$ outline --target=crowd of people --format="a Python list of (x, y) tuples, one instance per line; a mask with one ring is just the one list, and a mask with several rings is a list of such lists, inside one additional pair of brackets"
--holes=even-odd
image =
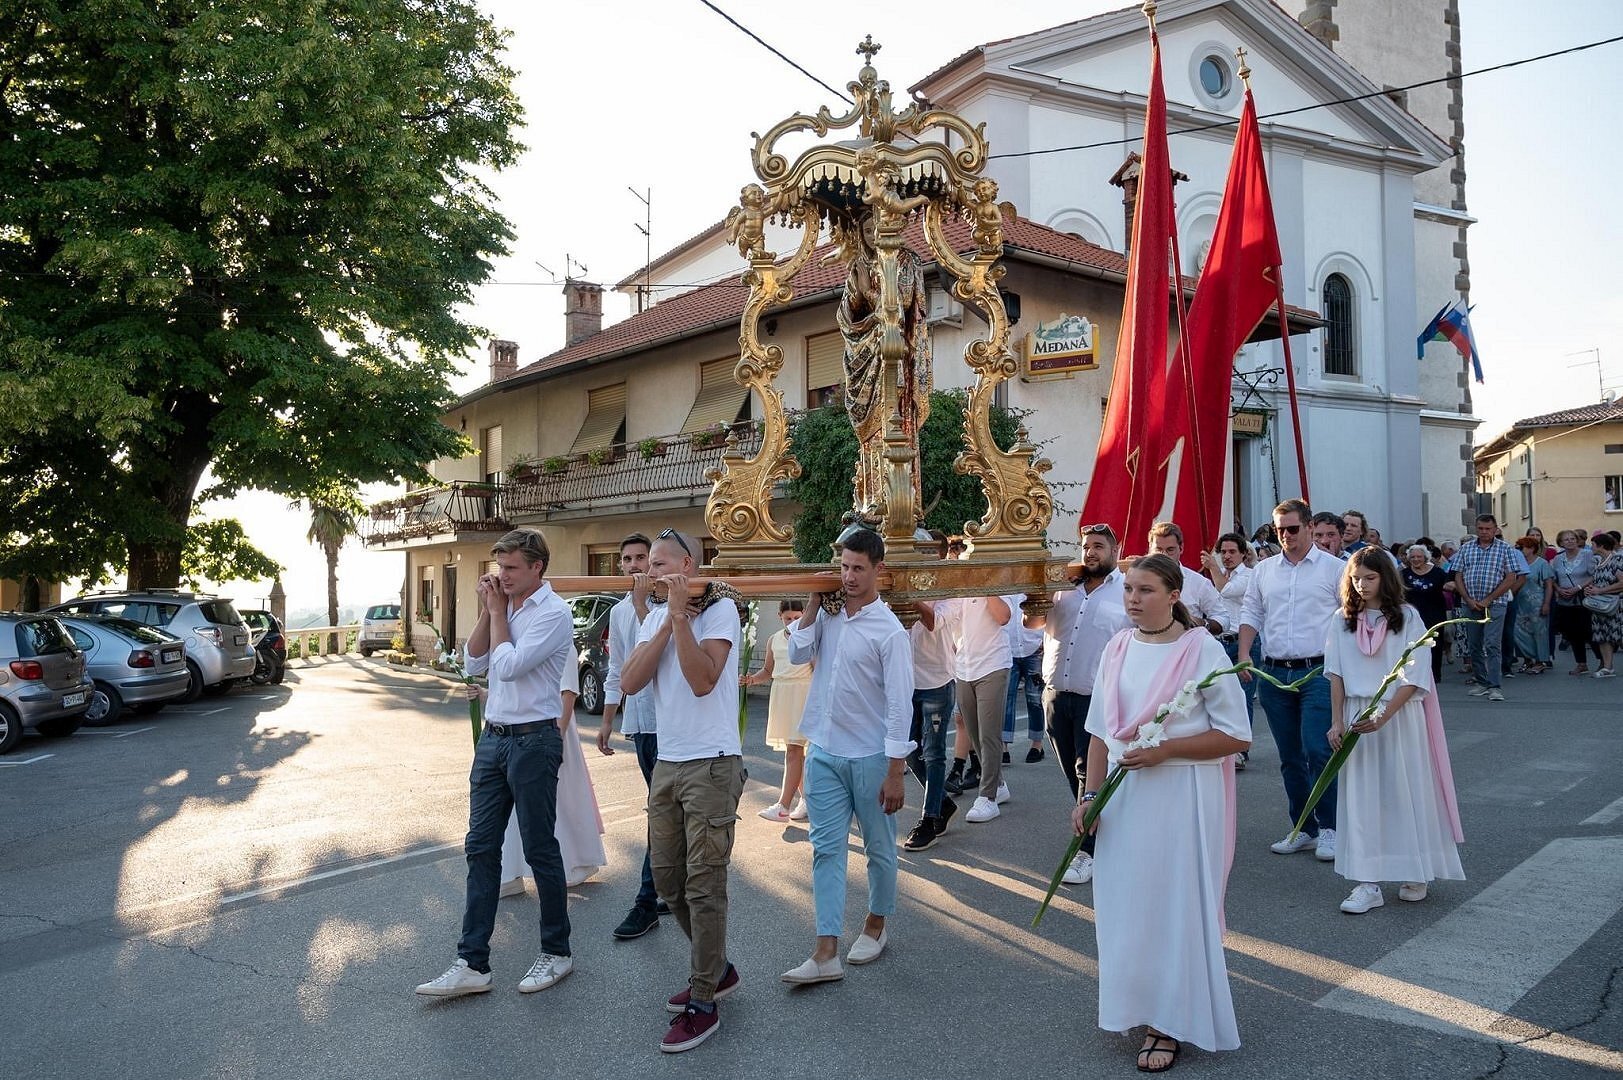
[[(1416, 641), (1449, 617), (1466, 618), (1463, 663), (1477, 695), (1498, 702), (1504, 676), (1550, 671), (1557, 634), (1579, 673), (1606, 679), (1623, 636), (1623, 562), (1616, 533), (1561, 531), (1554, 550), (1535, 532), (1508, 544), (1485, 514), (1470, 539), (1439, 546), (1424, 538), (1387, 549), (1362, 513), (1315, 514), (1301, 500), (1286, 500), (1253, 536), (1225, 533), (1211, 552), (1187, 553), (1179, 526), (1157, 522), (1134, 559), (1109, 525), (1082, 525), (1069, 587), (1045, 597), (975, 596), (921, 603), (907, 627), (878, 595), (886, 548), (878, 533), (856, 524), (841, 533), (829, 590), (782, 604), (759, 672), (739, 671), (741, 615), (735, 594), (717, 582), (693, 588), (698, 541), (673, 530), (623, 539), (619, 565), (634, 587), (613, 609), (600, 753), (614, 754), (614, 722), (633, 746), (648, 789), (647, 846), (638, 893), (614, 937), (633, 940), (672, 915), (691, 943), (687, 984), (670, 998), (661, 1051), (688, 1051), (720, 1030), (718, 1004), (742, 984), (727, 951), (728, 868), (745, 780), (737, 686), (770, 685), (766, 744), (785, 755), (780, 787), (761, 819), (807, 825), (812, 851), (813, 944), (806, 961), (780, 975), (794, 987), (833, 981), (885, 954), (897, 906), (898, 848), (916, 853), (941, 843), (955, 819), (991, 829), (1013, 794), (1007, 773), (1025, 709), (1028, 765), (1053, 755), (1071, 792), (1080, 849), (1062, 880), (1093, 885), (1099, 960), (1099, 1026), (1112, 1032), (1145, 1029), (1138, 1070), (1171, 1069), (1185, 1043), (1216, 1052), (1240, 1045), (1222, 946), (1223, 900), (1235, 846), (1235, 772), (1247, 766), (1254, 710), (1260, 704), (1277, 750), (1290, 829), (1270, 849), (1281, 856), (1310, 851), (1353, 885), (1339, 909), (1355, 916), (1384, 905), (1383, 883), (1396, 883), (1398, 900), (1421, 902), (1434, 881), (1464, 878), (1457, 847), (1463, 838), (1437, 696), (1448, 649)], [(480, 617), (467, 643), (468, 672), (487, 675), (485, 722), (470, 776), (466, 909), (455, 964), (417, 993), (442, 998), (491, 990), (489, 947), (498, 899), (535, 878), (542, 953), (517, 986), (522, 993), (548, 989), (573, 971), (566, 887), (603, 865), (602, 827), (572, 724), (574, 663), (569, 609), (544, 578), (550, 554), (538, 530), (516, 529), (493, 547), (498, 572), (479, 578)], [(866, 859), (868, 914), (842, 959), (848, 836), (857, 823)], [(1366, 740), (1309, 813), (1310, 791), (1338, 746), (1353, 736)], [(898, 843), (908, 773), (922, 790), (920, 818)], [(974, 558), (972, 543), (937, 535), (942, 558)], [(1127, 774), (1091, 824), (1086, 815), (1116, 769)]]

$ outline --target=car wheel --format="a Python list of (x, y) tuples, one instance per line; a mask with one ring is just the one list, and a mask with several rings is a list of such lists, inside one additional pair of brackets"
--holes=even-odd
[(203, 676), (200, 669), (195, 662), (187, 659), (186, 664), (189, 679), (185, 693), (176, 699), (183, 704), (189, 704), (197, 701), (202, 695), (204, 688)]
[(578, 702), (580, 707), (588, 713), (596, 715), (602, 713), (604, 706), (604, 693), (599, 675), (592, 666), (587, 665), (582, 668), (580, 675), (580, 692)]
[(89, 707), (83, 715), (84, 723), (90, 726), (105, 726), (113, 724), (119, 720), (124, 707), (121, 696), (116, 688), (106, 682), (96, 681), (91, 692)]
[(9, 706), (0, 702), (0, 754), (8, 753), (22, 738), (22, 726), (19, 719)]
[(359, 649), (360, 655), (364, 658), (370, 658), (373, 651), (370, 647), (360, 647)]
[[(167, 701), (162, 701), (158, 702), (146, 702), (134, 704), (128, 706), (129, 711), (138, 715), (148, 715), (157, 712), (163, 708)], [(184, 700), (179, 698), (171, 700)]]
[(72, 717), (61, 717), (43, 721), (37, 727), (41, 735), (54, 738), (65, 737), (71, 735), (81, 727), (84, 721), (83, 713)]

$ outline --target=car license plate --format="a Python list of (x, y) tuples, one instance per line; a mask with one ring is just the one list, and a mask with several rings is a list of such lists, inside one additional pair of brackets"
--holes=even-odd
[(164, 663), (171, 663), (179, 661), (182, 657), (182, 653), (180, 649), (164, 649), (161, 654), (161, 658)]
[(84, 704), (87, 699), (87, 693), (82, 692), (66, 695), (63, 697), (63, 707), (72, 707)]
[(237, 646), (241, 646), (247, 644), (247, 635), (238, 634), (234, 636), (234, 642)]

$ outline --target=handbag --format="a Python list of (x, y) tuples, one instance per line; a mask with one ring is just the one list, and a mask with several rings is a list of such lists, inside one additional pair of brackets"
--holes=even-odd
[(1620, 605), (1623, 601), (1619, 594), (1586, 595), (1582, 601), (1583, 607), (1596, 614), (1609, 615), (1617, 613)]

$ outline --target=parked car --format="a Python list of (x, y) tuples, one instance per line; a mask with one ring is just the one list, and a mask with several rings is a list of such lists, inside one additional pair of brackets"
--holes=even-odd
[(190, 678), (183, 702), (193, 702), (206, 691), (223, 692), (253, 673), (256, 655), (249, 641), (249, 631), (230, 599), (176, 590), (153, 589), (141, 591), (108, 591), (84, 595), (48, 609), (53, 613), (114, 615), (165, 630), (185, 642), (185, 661)]
[(134, 712), (151, 712), (185, 695), (191, 678), (186, 668), (184, 643), (179, 638), (163, 630), (117, 616), (88, 614), (59, 616), (77, 646), (86, 656), (87, 674), (94, 683), (84, 721), (89, 726), (103, 726), (118, 722), (127, 707)]
[(80, 727), (90, 702), (92, 682), (86, 675), (85, 657), (59, 619), (47, 614), (0, 611), (0, 754), (9, 751), (19, 742), (26, 728), (35, 728), (43, 735), (55, 737), (70, 735)]
[(368, 608), (363, 618), (357, 637), (357, 649), (364, 657), (370, 657), (374, 651), (392, 648), (395, 637), (403, 632), (400, 604), (378, 604)]
[(609, 612), (622, 597), (614, 594), (588, 594), (575, 597), (570, 600), (573, 613), (574, 639), (579, 667), (580, 692), (576, 708), (592, 714), (601, 714), (604, 706), (604, 692), (608, 662)]
[(287, 641), (283, 627), (279, 619), (268, 611), (256, 609), (244, 609), (239, 611), (250, 630), (250, 642), (255, 649), (256, 659), (255, 669), (250, 677), (255, 684), (279, 684), (283, 682), (287, 659)]

